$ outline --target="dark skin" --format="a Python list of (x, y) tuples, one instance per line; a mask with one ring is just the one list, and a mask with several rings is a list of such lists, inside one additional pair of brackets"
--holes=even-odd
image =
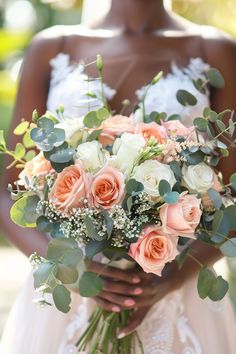
[[(135, 95), (135, 90), (148, 82), (162, 69), (166, 74), (170, 69), (170, 64), (173, 60), (180, 66), (186, 65), (191, 57), (201, 57), (213, 67), (218, 68), (222, 73), (227, 84), (223, 90), (213, 90), (211, 96), (211, 102), (213, 110), (220, 111), (226, 108), (235, 109), (236, 105), (235, 95), (236, 89), (236, 43), (226, 35), (212, 28), (201, 28), (165, 10), (162, 0), (128, 0), (124, 1), (113, 0), (112, 7), (106, 18), (94, 28), (84, 28), (80, 26), (57, 27), (45, 31), (37, 36), (33, 41), (26, 56), (23, 69), (13, 118), (12, 127), (16, 126), (22, 117), (30, 119), (32, 111), (36, 108), (41, 115), (45, 112), (50, 78), (50, 69), (49, 60), (59, 52), (69, 53), (71, 60), (77, 62), (82, 59), (87, 63), (93, 61), (99, 52), (104, 58), (105, 63), (104, 74), (104, 81), (117, 90), (117, 94), (111, 103), (111, 108), (119, 112), (121, 108), (121, 101), (128, 97), (134, 105), (136, 100)], [(95, 299), (100, 306), (109, 311), (120, 311), (126, 308), (132, 308), (136, 310), (129, 324), (118, 335), (123, 336), (133, 331), (140, 324), (152, 305), (196, 275), (200, 267), (189, 257), (183, 269), (179, 272), (175, 261), (166, 268), (164, 276), (160, 278), (154, 275), (145, 273), (141, 270), (131, 270), (125, 271), (103, 266), (94, 262), (89, 265), (89, 270), (104, 276), (104, 289)], [(17, 179), (18, 171), (11, 170), (5, 172), (5, 183), (2, 183), (1, 198), (1, 226), (11, 242), (28, 255), (36, 251), (45, 256), (49, 239), (35, 230), (20, 229), (9, 220), (9, 209), (12, 203), (6, 189), (6, 185)], [(196, 241), (193, 246), (195, 255), (202, 264), (211, 264), (221, 257), (220, 252)], [(233, 153), (219, 166), (227, 183), (228, 178), (236, 169), (236, 160)], [(87, 70), (92, 76), (96, 76), (96, 68), (91, 66)], [(18, 141), (16, 137), (11, 136), (11, 142), (13, 146)]]

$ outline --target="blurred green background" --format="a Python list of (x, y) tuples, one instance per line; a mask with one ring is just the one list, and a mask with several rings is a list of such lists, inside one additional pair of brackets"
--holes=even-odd
[[(17, 80), (24, 53), (33, 35), (43, 29), (58, 24), (74, 24), (80, 22), (82, 7), (82, 0), (0, 0), (0, 129), (4, 129), (7, 134), (8, 130), (17, 89)], [(236, 0), (172, 0), (172, 7), (174, 11), (192, 21), (201, 24), (213, 25), (226, 31), (236, 38)], [(230, 267), (230, 273), (228, 269), (224, 270), (231, 281), (231, 284), (236, 284), (236, 262), (231, 262)], [(236, 299), (236, 286), (232, 285), (231, 290), (232, 299)], [(3, 235), (0, 234), (0, 245), (6, 246)], [(7, 292), (5, 297), (9, 300), (9, 308), (12, 300), (10, 295)], [(6, 261), (10, 261), (11, 254), (6, 253)], [(2, 164), (0, 155), (0, 175)], [(1, 333), (1, 320), (0, 322), (0, 335)], [(8, 307), (4, 312), (8, 313)], [(5, 289), (10, 289), (6, 285)], [(10, 250), (10, 248), (3, 247)]]

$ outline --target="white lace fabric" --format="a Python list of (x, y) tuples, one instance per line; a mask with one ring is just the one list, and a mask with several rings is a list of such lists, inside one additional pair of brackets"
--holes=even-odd
[[(170, 294), (153, 306), (140, 326), (138, 330), (144, 346), (145, 354), (235, 354), (236, 325), (232, 308), (227, 297), (216, 305), (209, 301), (202, 301), (197, 294), (196, 279), (192, 279), (180, 289)], [(23, 289), (11, 313), (2, 341), (1, 354), (72, 354), (77, 353), (75, 344), (85, 328), (89, 317), (95, 305), (92, 300), (81, 298), (78, 294), (73, 294), (72, 309), (66, 316), (51, 307), (43, 310), (36, 307), (31, 301), (34, 297), (33, 282), (31, 276)], [(205, 107), (209, 105), (209, 93), (201, 94), (194, 86), (192, 80), (203, 79), (209, 66), (199, 58), (190, 59), (188, 67), (180, 68), (173, 64), (171, 72), (164, 77), (155, 85), (151, 89), (147, 97), (146, 104), (147, 114), (152, 111), (165, 112), (169, 114), (180, 114), (183, 118), (183, 123), (188, 126), (192, 123), (192, 119), (200, 115)], [(61, 103), (65, 109), (65, 116), (71, 119), (81, 117), (88, 109), (90, 103), (97, 107), (102, 103), (98, 100), (88, 103), (87, 91), (100, 94), (100, 83), (95, 80), (90, 81), (88, 86), (82, 63), (72, 64), (68, 55), (60, 53), (51, 61), (52, 69), (52, 75), (48, 100), (48, 109), (54, 113)], [(184, 89), (196, 96), (198, 103), (192, 107), (181, 107), (176, 98), (177, 89)], [(105, 85), (105, 94), (108, 100), (116, 94), (114, 90)], [(138, 101), (142, 98), (144, 87), (137, 91)]]

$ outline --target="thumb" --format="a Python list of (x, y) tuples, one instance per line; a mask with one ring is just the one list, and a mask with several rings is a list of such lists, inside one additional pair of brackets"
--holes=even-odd
[(142, 307), (133, 313), (133, 314), (127, 326), (121, 329), (117, 334), (117, 338), (120, 339), (130, 334), (136, 330), (139, 325), (140, 325), (147, 313), (150, 308), (151, 307)]

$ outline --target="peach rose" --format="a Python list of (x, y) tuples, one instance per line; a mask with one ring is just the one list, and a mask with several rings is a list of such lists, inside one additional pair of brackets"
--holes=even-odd
[(174, 120), (170, 121), (164, 122), (162, 120), (161, 124), (166, 130), (167, 135), (172, 136), (185, 136), (183, 137), (191, 136), (194, 130), (194, 127), (187, 128), (178, 120)]
[(142, 134), (146, 141), (150, 139), (152, 137), (154, 137), (158, 143), (163, 143), (164, 139), (167, 137), (166, 130), (163, 126), (156, 124), (158, 123), (153, 122), (149, 123), (138, 123), (135, 129), (135, 134)]
[(98, 140), (99, 140), (99, 141), (102, 145), (104, 148), (109, 145), (112, 145), (114, 143), (115, 139), (115, 137), (110, 134), (102, 133), (101, 133)]
[(165, 234), (160, 226), (152, 225), (147, 227), (143, 230), (139, 239), (136, 243), (131, 244), (129, 251), (129, 255), (139, 264), (146, 273), (153, 273), (159, 276), (161, 276), (162, 271), (166, 263), (173, 261), (178, 254), (179, 253), (177, 249), (178, 237), (173, 235)]
[(118, 136), (125, 132), (133, 133), (134, 131), (134, 123), (132, 117), (128, 117), (121, 115), (113, 115), (115, 116), (111, 116), (105, 120), (102, 124), (101, 128), (103, 129), (103, 134), (107, 134), (111, 136)]
[(160, 216), (162, 223), (162, 227), (165, 233), (173, 234), (177, 234), (180, 236), (194, 238), (194, 233), (196, 228), (199, 224), (202, 213), (200, 208), (201, 200), (197, 198), (193, 195), (188, 194), (188, 192), (183, 192), (180, 196), (179, 201), (175, 204), (168, 205), (168, 204), (163, 205), (160, 209)]
[(124, 195), (124, 176), (121, 172), (114, 168), (110, 166), (106, 166), (102, 169), (101, 169), (92, 182), (91, 191), (91, 201), (92, 205), (96, 208), (110, 209), (112, 206), (120, 204), (122, 202)]
[(32, 160), (28, 161), (25, 165), (24, 168), (19, 175), (20, 180), (20, 184), (25, 185), (25, 187), (29, 186), (26, 180), (27, 178), (29, 182), (29, 184), (34, 176), (43, 177), (47, 175), (49, 173), (53, 171), (51, 164), (44, 156), (42, 151), (39, 154), (35, 156)]
[(84, 171), (80, 162), (77, 160), (75, 164), (65, 168), (61, 173), (59, 173), (51, 191), (49, 194), (49, 201), (55, 205), (56, 205), (57, 209), (67, 214), (70, 210), (74, 208), (83, 207), (83, 200), (87, 197), (90, 185), (90, 177)]

